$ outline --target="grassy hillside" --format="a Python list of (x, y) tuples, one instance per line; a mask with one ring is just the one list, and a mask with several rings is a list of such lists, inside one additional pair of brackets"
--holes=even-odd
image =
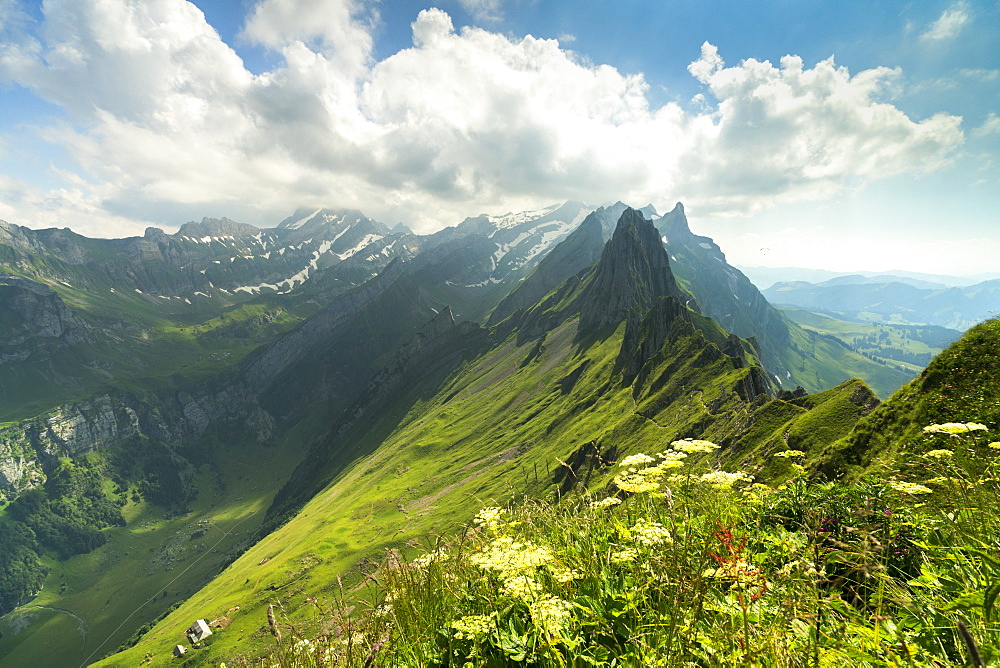
[[(187, 655), (187, 665), (208, 665), (225, 657), (252, 657), (268, 652), (273, 641), (266, 631), (266, 606), (278, 605), (287, 622), (303, 632), (328, 622), (319, 611), (344, 590), (352, 592), (388, 550), (433, 543), (435, 536), (449, 536), (481, 506), (583, 486), (600, 487), (613, 477), (611, 463), (627, 453), (660, 449), (671, 440), (707, 434), (723, 442), (736, 440), (753, 422), (751, 414), (769, 400), (745, 394), (752, 369), (724, 354), (711, 339), (724, 343), (728, 335), (709, 320), (699, 319), (697, 327), (682, 327), (647, 365), (641, 382), (627, 385), (616, 370), (624, 329), (589, 345), (576, 342), (576, 319), (566, 322), (540, 339), (519, 342), (514, 335), (481, 357), (468, 362), (433, 393), (413, 387), (402, 400), (409, 408), (387, 438), (361, 424), (342, 438), (370, 454), (344, 470), (293, 519), (252, 548), (210, 584), (159, 623), (137, 646), (100, 664), (129, 666), (151, 654), (151, 665), (168, 665), (172, 645), (185, 642), (183, 632), (194, 619), (226, 616), (229, 625), (202, 648)], [(751, 459), (748, 445), (742, 456)]]
[(899, 453), (917, 447), (925, 438), (923, 426), (944, 423), (979, 423), (995, 431), (1000, 423), (1000, 320), (990, 320), (972, 328), (959, 340), (934, 359), (913, 383), (903, 387), (885, 404), (862, 421), (851, 435), (830, 446), (824, 454), (827, 468), (834, 473), (868, 470), (891, 464)]
[(785, 379), (777, 375), (777, 380), (783, 389), (794, 389), (793, 382), (800, 385), (809, 392), (818, 392), (839, 384), (849, 378), (861, 378), (882, 398), (886, 398), (914, 376), (912, 372), (876, 362), (848, 348), (846, 344), (833, 335), (810, 330), (793, 324), (789, 329), (789, 342), (774, 355), (787, 370)]
[(876, 362), (895, 367), (902, 371), (918, 373), (938, 354), (961, 336), (961, 332), (937, 326), (925, 326), (889, 325), (878, 323), (848, 321), (804, 310), (782, 307), (781, 312), (794, 322), (811, 331), (834, 336), (857, 352)]
[[(104, 530), (109, 541), (94, 551), (59, 561), (48, 557), (44, 564), (49, 570), (42, 591), (33, 600), (0, 620), (0, 655), (5, 666), (81, 666), (121, 646), (143, 621), (155, 618), (193, 593), (210, 577), (221, 570), (248, 541), (261, 521), (279, 480), (288, 474), (297, 457), (294, 452), (252, 444), (233, 444), (227, 447), (229, 461), (224, 469), (205, 462), (194, 480), (198, 494), (187, 512), (168, 511), (145, 501), (129, 500), (123, 510), (128, 526)], [(273, 477), (259, 475), (260, 466), (272, 472)]]
[[(992, 554), (1000, 529), (996, 521), (998, 446), (990, 437), (997, 425), (1000, 322), (977, 326), (935, 360), (921, 377), (850, 430), (872, 395), (857, 381), (818, 395), (745, 403), (735, 397), (741, 370), (711, 354), (713, 333), (690, 330), (668, 342), (639, 386), (614, 382), (621, 333), (588, 346), (573, 345), (575, 320), (552, 331), (542, 343), (511, 340), (461, 369), (431, 399), (417, 400), (384, 445), (349, 468), (286, 525), (266, 538), (157, 625), (135, 648), (105, 660), (101, 665), (297, 665), (448, 665), (469, 660), (483, 666), (528, 661), (541, 665), (720, 665), (990, 665), (999, 655), (1000, 637), (993, 624), (1000, 567)], [(828, 468), (829, 458), (854, 456), (869, 447), (867, 464), (878, 476), (838, 483), (809, 482), (810, 472)], [(218, 632), (177, 662), (167, 653), (194, 618), (219, 619)], [(724, 448), (678, 438), (711, 434)], [(932, 425), (933, 419), (981, 420), (976, 424)], [(565, 499), (555, 506), (524, 501), (544, 496)], [(748, 485), (750, 474), (781, 485)], [(736, 383), (702, 384), (710, 374)], [(849, 431), (835, 449), (824, 445)]]

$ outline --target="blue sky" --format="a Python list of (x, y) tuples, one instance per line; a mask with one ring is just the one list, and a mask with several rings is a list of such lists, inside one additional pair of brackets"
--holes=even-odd
[(68, 227), (91, 236), (127, 236), (154, 225), (171, 231), (187, 220), (222, 216), (271, 227), (299, 206), (354, 207), (390, 224), (401, 221), (424, 233), (478, 214), (538, 208), (561, 200), (651, 202), (663, 210), (683, 200), (695, 231), (716, 238), (732, 262), (750, 266), (805, 266), (841, 270), (905, 270), (969, 275), (1000, 270), (1000, 3), (995, 0), (896, 2), (633, 2), (513, 0), (388, 1), (338, 0), (0, 0), (0, 219), (30, 227)]

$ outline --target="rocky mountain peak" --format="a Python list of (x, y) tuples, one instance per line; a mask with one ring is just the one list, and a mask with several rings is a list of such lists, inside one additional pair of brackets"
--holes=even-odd
[(663, 215), (658, 222), (658, 227), (663, 234), (667, 237), (668, 242), (675, 242), (685, 240), (689, 240), (695, 236), (691, 231), (686, 216), (683, 204), (678, 201), (674, 208), (669, 212)]
[(177, 231), (177, 236), (199, 237), (210, 236), (251, 236), (259, 233), (259, 229), (250, 224), (240, 223), (224, 217), (220, 219), (204, 217), (201, 222), (187, 222)]
[(601, 328), (622, 321), (631, 309), (647, 310), (658, 297), (671, 296), (683, 302), (682, 294), (671, 271), (667, 254), (663, 247), (657, 229), (636, 209), (626, 208), (621, 215), (612, 238), (605, 246), (591, 280), (582, 296), (580, 323), (581, 330)]

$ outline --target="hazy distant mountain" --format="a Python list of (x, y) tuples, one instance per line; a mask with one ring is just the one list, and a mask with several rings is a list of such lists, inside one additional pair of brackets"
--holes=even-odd
[(936, 325), (962, 331), (996, 314), (1000, 309), (1000, 278), (963, 287), (923, 288), (897, 281), (878, 282), (873, 279), (863, 282), (853, 282), (838, 278), (816, 284), (802, 281), (778, 283), (765, 290), (764, 294), (772, 303), (793, 306), (821, 312), (827, 312), (850, 320), (908, 325)]
[(820, 269), (793, 267), (751, 267), (737, 266), (760, 290), (766, 290), (776, 283), (800, 281), (816, 283), (845, 278), (854, 283), (895, 281), (920, 287), (929, 288), (953, 286), (969, 286), (984, 281), (1000, 278), (1000, 273), (971, 276), (959, 276), (934, 274), (896, 270), (881, 272), (862, 271), (858, 272), (837, 272)]

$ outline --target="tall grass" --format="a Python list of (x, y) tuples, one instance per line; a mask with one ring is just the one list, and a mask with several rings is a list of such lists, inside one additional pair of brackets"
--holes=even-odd
[(598, 498), (585, 492), (553, 502), (529, 501), (511, 508), (485, 507), (464, 530), (421, 551), (393, 551), (362, 591), (343, 592), (327, 603), (316, 601), (318, 626), (305, 633), (283, 624), (279, 609), (271, 626), (277, 644), (271, 657), (230, 661), (232, 666), (592, 666), (982, 666), (1000, 663), (996, 602), (1000, 594), (1000, 489), (996, 475), (1000, 444), (981, 436), (980, 425), (935, 425), (928, 429), (923, 449), (906, 454), (897, 467), (856, 482), (810, 482), (795, 450), (782, 453), (785, 481), (773, 487), (752, 482), (747, 475), (716, 470), (715, 446), (704, 441), (677, 441), (661, 453), (629, 456), (620, 462), (614, 481)]

